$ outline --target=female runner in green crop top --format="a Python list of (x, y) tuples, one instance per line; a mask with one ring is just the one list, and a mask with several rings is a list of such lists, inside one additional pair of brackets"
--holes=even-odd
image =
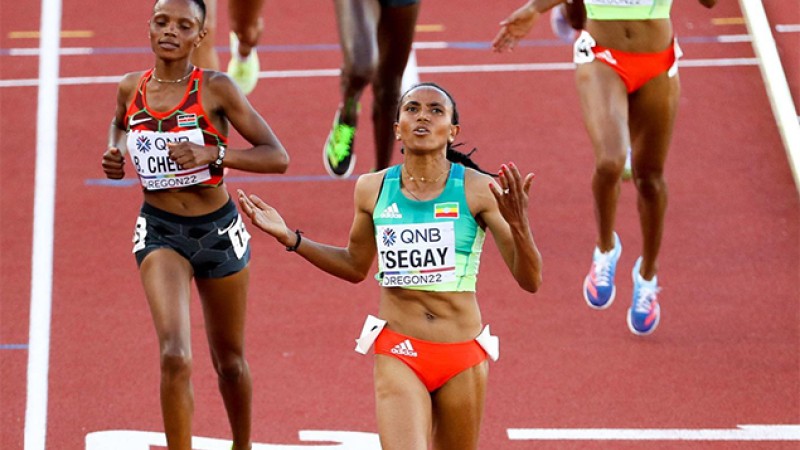
[[(654, 331), (660, 320), (660, 308), (658, 302), (657, 259), (661, 245), (667, 201), (667, 188), (663, 174), (673, 130), (680, 92), (676, 63), (680, 53), (669, 16), (672, 0), (584, 0), (587, 18), (584, 31), (575, 43), (576, 83), (580, 97), (584, 121), (594, 149), (595, 165), (592, 184), (598, 233), (591, 268), (583, 284), (583, 296), (589, 306), (595, 309), (605, 309), (614, 299), (616, 265), (623, 247), (615, 231), (615, 220), (620, 184), (628, 146), (632, 149), (633, 180), (638, 192), (638, 207), (644, 246), (632, 272), (633, 298), (628, 313), (628, 327), (634, 334), (643, 335)], [(541, 14), (565, 0), (530, 0), (501, 23), (501, 28), (493, 42), (493, 49), (499, 52), (513, 49), (517, 42), (528, 33)], [(717, 0), (698, 0), (704, 7), (713, 7)]]
[[(486, 354), (472, 343), (484, 328), (474, 288), (459, 290), (454, 287), (447, 291), (411, 289), (382, 283), (378, 314), (384, 322), (386, 334), (405, 336), (399, 345), (380, 351), (380, 335), (375, 342), (375, 390), (380, 441), (383, 449), (435, 449), (468, 450), (477, 448), (488, 374)], [(392, 196), (403, 195), (410, 202), (431, 203), (432, 211), (419, 221), (430, 223), (454, 214), (454, 206), (434, 205), (453, 180), (456, 162), (471, 167), (469, 157), (451, 149), (451, 143), (460, 130), (455, 102), (443, 89), (435, 85), (423, 84), (412, 88), (401, 97), (395, 133), (404, 150), (403, 165), (360, 176), (355, 187), (355, 215), (347, 247), (335, 247), (315, 242), (288, 228), (277, 211), (255, 196), (239, 192), (240, 206), (254, 224), (325, 272), (355, 283), (366, 279), (379, 249), (376, 239), (381, 239), (379, 219), (403, 219), (415, 213), (399, 200), (376, 206), (385, 178), (399, 176), (400, 191)], [(535, 293), (541, 284), (541, 257), (533, 239), (527, 216), (528, 194), (533, 178), (532, 173), (523, 178), (515, 165), (503, 165), (497, 182), (487, 175), (470, 168), (464, 169), (462, 194), (465, 198), (468, 211), (460, 210), (458, 215), (474, 217), (481, 228), (490, 231), (506, 264), (520, 288)], [(473, 362), (455, 361), (462, 367), (444, 378), (419, 372), (399, 356), (422, 357), (428, 348), (455, 360), (461, 356), (455, 348), (471, 352)], [(443, 204), (459, 203), (460, 199), (447, 197)]]

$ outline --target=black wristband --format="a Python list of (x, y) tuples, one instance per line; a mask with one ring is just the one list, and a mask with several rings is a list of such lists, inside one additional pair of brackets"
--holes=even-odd
[(295, 234), (297, 238), (296, 243), (292, 246), (287, 246), (285, 247), (286, 251), (291, 252), (295, 252), (298, 248), (301, 242), (302, 238), (301, 236), (303, 232), (296, 228), (295, 233)]

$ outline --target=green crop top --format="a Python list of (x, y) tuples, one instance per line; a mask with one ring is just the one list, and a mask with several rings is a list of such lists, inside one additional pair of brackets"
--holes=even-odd
[(594, 20), (637, 20), (668, 19), (670, 15), (672, 0), (585, 0), (584, 3), (586, 10), (587, 18)]
[(417, 201), (407, 198), (401, 191), (401, 165), (393, 166), (387, 170), (373, 214), (378, 255), (378, 272), (375, 277), (382, 286), (431, 291), (475, 291), (480, 259), (485, 233), (470, 213), (464, 189), (464, 165), (452, 164), (444, 191), (437, 198), (426, 201)]

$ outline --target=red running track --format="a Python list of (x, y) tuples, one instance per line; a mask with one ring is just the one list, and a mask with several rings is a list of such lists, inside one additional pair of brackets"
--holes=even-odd
[[(624, 185), (617, 222), (625, 247), (620, 266), (619, 302), (604, 312), (588, 310), (580, 296), (580, 283), (588, 267), (594, 236), (590, 190), (591, 152), (580, 118), (571, 70), (550, 70), (538, 63), (569, 63), (570, 47), (557, 43), (544, 22), (513, 55), (494, 55), (486, 48), (502, 19), (519, 2), (423, 2), (420, 25), (442, 25), (419, 33), (418, 43), (448, 42), (447, 48), (419, 48), (416, 53), (422, 79), (439, 82), (456, 96), (463, 121), (462, 139), (478, 149), (477, 161), (490, 168), (511, 160), (537, 175), (530, 210), (536, 237), (545, 259), (545, 285), (534, 297), (518, 290), (489, 242), (478, 287), (485, 319), (502, 339), (502, 357), (491, 369), (481, 449), (795, 449), (797, 441), (692, 440), (510, 440), (508, 429), (733, 429), (740, 425), (800, 425), (800, 254), (800, 210), (797, 193), (750, 42), (721, 42), (717, 37), (747, 35), (736, 2), (722, 2), (710, 12), (692, 2), (675, 2), (675, 27), (685, 53), (681, 107), (667, 173), (671, 193), (661, 263), (663, 323), (655, 334), (644, 339), (631, 336), (625, 324), (628, 274), (640, 246), (633, 186)], [(64, 1), (62, 30), (93, 30), (92, 38), (62, 38), (64, 48), (93, 48), (95, 53), (62, 56), (60, 78), (76, 83), (60, 85), (57, 122), (50, 124), (58, 140), (46, 442), (51, 449), (84, 449), (87, 434), (110, 430), (159, 431), (157, 345), (130, 249), (131, 230), (142, 197), (136, 187), (103, 185), (99, 162), (114, 104), (115, 84), (91, 77), (115, 76), (153, 64), (144, 38), (148, 7), (122, 14), (84, 0)], [(300, 445), (300, 429), (375, 433), (371, 359), (351, 351), (365, 314), (375, 313), (378, 287), (368, 281), (356, 287), (320, 273), (264, 236), (255, 235), (247, 350), (255, 381), (254, 439), (260, 443)], [(352, 217), (352, 181), (329, 181), (320, 164), (320, 151), (339, 97), (337, 77), (313, 71), (337, 68), (340, 62), (332, 5), (311, 0), (267, 4), (262, 69), (270, 74), (250, 97), (286, 145), (293, 162), (284, 177), (251, 177), (231, 172), (227, 188), (258, 192), (283, 212), (288, 221), (319, 241), (344, 244)], [(36, 48), (38, 40), (11, 37), (9, 32), (39, 29), (39, 3), (4, 11), (0, 18), (0, 112), (0, 180), (0, 309), (1, 449), (22, 449), (25, 430), (37, 110), (35, 85), (9, 86), (11, 81), (37, 78), (37, 57), (9, 55), (10, 48)], [(223, 439), (228, 432), (195, 302), (195, 435)], [(775, 34), (794, 97), (798, 100), (798, 33)], [(369, 93), (358, 134), (359, 173), (371, 168)], [(800, 11), (783, 1), (767, 1), (765, 5), (772, 24), (799, 24)], [(497, 64), (535, 64), (527, 70), (498, 71)], [(305, 70), (320, 76), (276, 76), (288, 70)], [(709, 65), (723, 58), (734, 58), (733, 66)], [(475, 66), (450, 73), (444, 69), (465, 65)]]

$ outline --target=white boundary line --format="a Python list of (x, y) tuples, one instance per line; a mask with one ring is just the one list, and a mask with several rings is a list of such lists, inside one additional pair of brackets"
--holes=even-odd
[(777, 124), (779, 128), (798, 192), (800, 193), (800, 124), (776, 46), (764, 8), (761, 0), (739, 0), (740, 5), (747, 24), (749, 32), (753, 39), (754, 50), (759, 60), (762, 76)]
[[(423, 66), (416, 66), (416, 60), (410, 61), (409, 65), (413, 62), (416, 69), (417, 75), (424, 73), (474, 73), (563, 71), (574, 70), (575, 65), (571, 62), (558, 62), (507, 64)], [(716, 58), (714, 59), (682, 59), (679, 63), (681, 68), (688, 67), (713, 67), (754, 66), (758, 65), (758, 58)], [(258, 78), (301, 78), (324, 77), (339, 77), (340, 69), (308, 69), (306, 70), (261, 71)], [(103, 76), (69, 77), (61, 78), (57, 81), (61, 86), (76, 85), (105, 84), (115, 84), (121, 81), (122, 75), (115, 76)], [(40, 80), (29, 78), (27, 79), (14, 79), (0, 80), (0, 88), (27, 87), (36, 87)], [(404, 77), (413, 75), (410, 71)]]
[(27, 377), (27, 393), (24, 436), (24, 450), (44, 450), (47, 430), (49, 355), (52, 297), (52, 280), (56, 166), (56, 138), (57, 134), (59, 54), (62, 5), (60, 0), (42, 0), (42, 12), (40, 30), (40, 49), (37, 115), (35, 180), (33, 226), (31, 278), (31, 296)]
[(800, 24), (777, 24), (775, 27), (776, 31), (782, 33), (793, 33), (800, 32)]
[(606, 429), (514, 428), (507, 429), (508, 440), (529, 441), (549, 441), (554, 440), (587, 441), (800, 441), (800, 425), (739, 425), (732, 429)]

